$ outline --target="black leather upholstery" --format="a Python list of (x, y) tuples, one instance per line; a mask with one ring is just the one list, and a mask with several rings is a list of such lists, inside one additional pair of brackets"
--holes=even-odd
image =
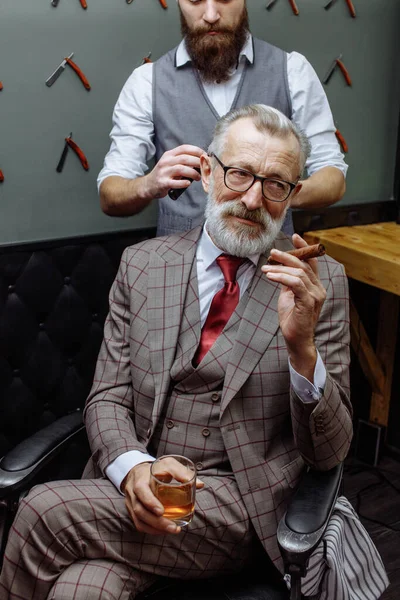
[[(338, 490), (341, 480), (341, 476), (337, 478), (332, 478), (332, 471), (320, 472), (309, 470), (305, 476), (302, 484), (296, 492), (296, 499), (295, 504), (289, 507), (285, 519), (287, 526), (293, 531), (300, 534), (309, 534), (317, 531), (322, 527), (330, 517), (331, 509), (339, 490)], [(340, 474), (342, 470), (341, 464), (334, 468)], [(330, 497), (331, 501), (326, 502)]]
[(0, 457), (29, 435), (60, 417), (83, 406), (92, 382), (94, 368), (102, 337), (104, 320), (108, 310), (108, 292), (116, 273), (122, 252), (124, 248), (154, 234), (154, 230), (52, 241), (15, 246), (0, 246)]

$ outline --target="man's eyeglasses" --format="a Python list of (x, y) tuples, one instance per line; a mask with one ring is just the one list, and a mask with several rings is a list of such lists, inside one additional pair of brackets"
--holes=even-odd
[(248, 191), (254, 184), (257, 180), (261, 182), (263, 196), (268, 200), (275, 202), (285, 202), (297, 184), (278, 179), (258, 176), (246, 170), (234, 167), (224, 165), (218, 157), (213, 152), (209, 155), (215, 158), (224, 172), (224, 183), (227, 188), (233, 191), (242, 192)]

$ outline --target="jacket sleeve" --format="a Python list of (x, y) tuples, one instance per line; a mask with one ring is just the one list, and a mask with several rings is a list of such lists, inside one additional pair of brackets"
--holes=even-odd
[(352, 410), (349, 398), (349, 390), (350, 336), (348, 283), (343, 266), (327, 257), (327, 268), (321, 278), (327, 290), (327, 295), (316, 330), (315, 341), (327, 372), (326, 384), (321, 398), (316, 402), (304, 403), (291, 388), (291, 407), (293, 430), (297, 447), (307, 463), (320, 470), (328, 470), (344, 460), (348, 452), (352, 436)]
[(130, 346), (129, 342), (132, 316), (130, 306), (131, 286), (128, 281), (128, 263), (134, 263), (135, 253), (131, 247), (124, 251), (116, 278), (112, 286), (109, 297), (109, 313), (105, 322), (103, 342), (99, 354), (92, 387), (85, 406), (84, 416), (88, 437), (92, 452), (92, 458), (104, 474), (106, 467), (121, 454), (133, 450), (146, 451), (145, 446), (138, 440), (134, 426), (133, 403), (133, 394), (130, 364)]

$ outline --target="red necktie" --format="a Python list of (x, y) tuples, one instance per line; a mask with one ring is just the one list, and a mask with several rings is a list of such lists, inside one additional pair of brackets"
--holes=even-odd
[(202, 329), (200, 341), (197, 351), (193, 360), (193, 364), (197, 366), (214, 343), (224, 328), (238, 303), (240, 294), (240, 289), (236, 279), (236, 275), (239, 267), (246, 259), (228, 255), (222, 253), (216, 260), (223, 274), (225, 281), (224, 287), (216, 293), (212, 300), (208, 315)]

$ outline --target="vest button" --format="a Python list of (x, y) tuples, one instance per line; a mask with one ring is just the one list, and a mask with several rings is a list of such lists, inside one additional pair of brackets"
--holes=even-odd
[(203, 469), (203, 464), (201, 462), (197, 462), (199, 463), (196, 463), (196, 470), (198, 471)]
[(211, 396), (211, 400), (214, 402), (218, 402), (220, 399), (220, 395), (217, 393), (213, 393)]
[(168, 420), (170, 421), (167, 421), (166, 426), (168, 429), (172, 429), (175, 425), (173, 421), (172, 420)]
[(210, 434), (210, 430), (208, 428), (204, 428), (202, 431), (202, 435), (205, 437), (208, 437)]

